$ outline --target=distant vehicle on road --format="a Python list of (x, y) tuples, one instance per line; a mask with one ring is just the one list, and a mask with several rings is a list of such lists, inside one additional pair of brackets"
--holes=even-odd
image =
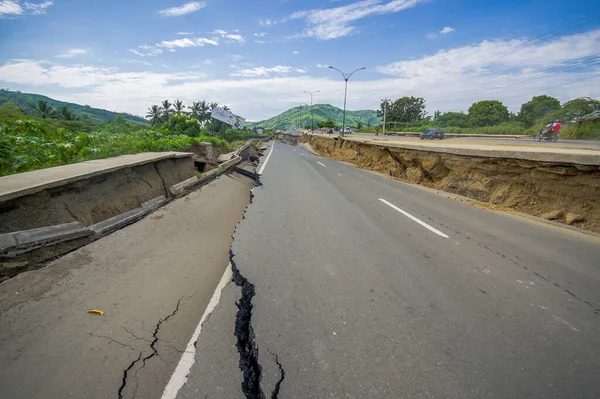
[(327, 128), (326, 131), (327, 134), (332, 134), (334, 133), (334, 129), (332, 128)]
[(440, 129), (430, 129), (424, 132), (419, 136), (421, 140), (428, 139), (432, 140), (435, 138), (442, 140), (444, 139), (444, 132)]
[(350, 134), (352, 133), (352, 129), (347, 127), (343, 129), (340, 131), (344, 134)]

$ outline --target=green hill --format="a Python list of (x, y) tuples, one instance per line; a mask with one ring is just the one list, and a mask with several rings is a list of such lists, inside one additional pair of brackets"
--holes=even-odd
[[(287, 110), (280, 114), (264, 121), (247, 123), (247, 127), (260, 127), (268, 129), (282, 129), (297, 125), (298, 123), (302, 126), (310, 126), (311, 117), (310, 106), (300, 106)], [(342, 126), (343, 110), (334, 106), (327, 104), (315, 104), (313, 107), (313, 115), (315, 128), (319, 121), (331, 119), (337, 125)], [(350, 111), (346, 110), (346, 126), (351, 127), (357, 127), (359, 121), (363, 126), (374, 125), (381, 123), (375, 110), (368, 110)]]
[(29, 115), (32, 105), (39, 100), (44, 100), (55, 109), (65, 106), (74, 114), (79, 118), (85, 118), (87, 117), (96, 122), (106, 122), (115, 120), (119, 115), (123, 115), (126, 121), (136, 124), (143, 124), (147, 123), (146, 119), (126, 113), (119, 113), (91, 107), (87, 105), (82, 106), (77, 104), (59, 101), (42, 95), (0, 89), (0, 104), (10, 101), (25, 109)]

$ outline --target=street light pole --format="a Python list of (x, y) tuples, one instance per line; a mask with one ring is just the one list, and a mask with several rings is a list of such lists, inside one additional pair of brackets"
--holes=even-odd
[(385, 136), (386, 117), (387, 103), (387, 98), (385, 98), (384, 101), (384, 113), (383, 118), (384, 116), (383, 125), (383, 135)]
[(310, 94), (311, 100), (310, 106), (311, 120), (311, 134), (314, 134), (314, 130), (313, 113), (313, 94), (319, 93), (320, 91), (311, 92), (305, 91), (302, 92)]
[(346, 102), (347, 92), (347, 87), (348, 81), (353, 74), (358, 71), (366, 69), (366, 67), (362, 67), (358, 69), (357, 69), (349, 74), (344, 73), (338, 69), (332, 66), (327, 66), (331, 69), (334, 69), (338, 71), (343, 77), (345, 81), (344, 99), (343, 120), (343, 124), (341, 133), (342, 137), (344, 135), (345, 125)]

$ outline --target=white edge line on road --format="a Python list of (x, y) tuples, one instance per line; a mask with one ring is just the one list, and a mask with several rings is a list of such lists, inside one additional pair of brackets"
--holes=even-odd
[(318, 161), (318, 163), (324, 167), (326, 167), (326, 165)]
[(184, 386), (187, 381), (187, 377), (195, 361), (196, 348), (194, 343), (197, 341), (201, 331), (202, 325), (206, 319), (212, 312), (220, 301), (221, 293), (226, 284), (230, 282), (232, 278), (232, 269), (230, 263), (225, 271), (210, 300), (185, 350), (182, 355), (178, 364), (162, 394), (161, 399), (175, 399), (180, 389)]
[(265, 161), (262, 165), (258, 172), (259, 175), (262, 174), (273, 152), (274, 146), (274, 142), (271, 147), (271, 149), (265, 160)]
[(415, 217), (391, 203), (385, 200), (380, 198), (379, 201), (380, 201), (394, 209), (407, 217), (412, 220), (426, 228), (436, 234), (447, 239), (449, 238), (449, 236), (438, 230), (426, 223)]

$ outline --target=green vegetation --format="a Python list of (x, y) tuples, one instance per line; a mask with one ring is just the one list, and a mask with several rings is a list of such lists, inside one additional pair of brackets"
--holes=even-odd
[(5, 175), (72, 163), (121, 155), (155, 151), (184, 151), (202, 142), (209, 142), (222, 151), (231, 151), (239, 144), (256, 135), (252, 130), (233, 130), (220, 121), (210, 120), (210, 110), (219, 106), (215, 103), (207, 106), (206, 111), (188, 114), (180, 101), (175, 101), (175, 107), (171, 109), (172, 104), (167, 101), (162, 104), (169, 105), (166, 109), (153, 105), (149, 110), (151, 126), (130, 123), (122, 114), (112, 121), (103, 123), (94, 122), (89, 118), (74, 120), (62, 108), (57, 110), (45, 100), (41, 100), (29, 109), (36, 109), (31, 115), (27, 115), (24, 109), (11, 102), (6, 102), (0, 106), (0, 175)]
[[(286, 129), (295, 126), (300, 126), (304, 128), (310, 128), (311, 124), (311, 114), (310, 105), (305, 105), (292, 108), (274, 117), (260, 122), (248, 123), (248, 127), (259, 127), (269, 129)], [(336, 127), (341, 127), (343, 119), (343, 110), (328, 104), (315, 104), (312, 111), (313, 113), (314, 127), (316, 128), (321, 121), (329, 120), (333, 121)], [(359, 123), (364, 126), (376, 125), (382, 123), (375, 110), (368, 110), (350, 111), (346, 110), (346, 126), (351, 127), (357, 127)]]
[[(0, 89), (0, 105), (8, 102), (12, 102), (22, 109), (27, 115), (33, 115), (37, 112), (40, 117), (45, 118), (60, 118), (64, 119), (65, 114), (63, 109), (68, 110), (74, 120), (83, 120), (88, 119), (92, 121), (101, 123), (116, 120), (120, 115), (127, 121), (134, 124), (145, 124), (148, 122), (141, 117), (125, 113), (118, 113), (101, 109), (93, 108), (88, 105), (81, 105), (55, 100), (45, 96), (37, 94), (24, 93), (17, 91), (13, 91)], [(40, 100), (45, 102), (46, 112), (38, 109)]]
[[(403, 97), (394, 101), (388, 100), (382, 102), (377, 114), (382, 118), (384, 106), (386, 110), (386, 131), (407, 131), (418, 132), (433, 128), (440, 128), (450, 133), (511, 134), (535, 134), (550, 121), (561, 120), (564, 127), (561, 132), (561, 137), (566, 138), (591, 139), (600, 139), (600, 122), (588, 117), (600, 113), (600, 101), (592, 98), (580, 98), (569, 101), (561, 105), (558, 99), (545, 95), (535, 97), (522, 105), (519, 113), (512, 114), (502, 102), (495, 100), (484, 100), (472, 104), (467, 113), (459, 112), (449, 112), (443, 113), (436, 111), (433, 117), (425, 115), (425, 99), (417, 97)], [(373, 127), (362, 128), (361, 132), (375, 132)]]

